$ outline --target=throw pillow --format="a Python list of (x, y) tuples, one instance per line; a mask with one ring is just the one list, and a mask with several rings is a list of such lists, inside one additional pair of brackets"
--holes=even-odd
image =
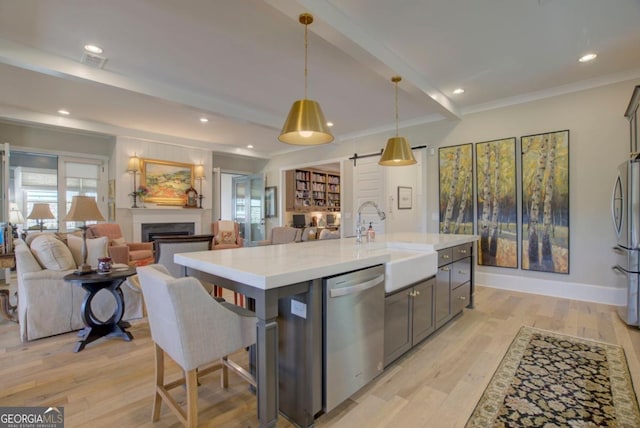
[(51, 234), (44, 234), (34, 238), (30, 247), (32, 252), (40, 264), (46, 269), (54, 271), (63, 271), (77, 268), (70, 250), (63, 242), (56, 238)]
[(125, 238), (123, 237), (119, 237), (121, 238), (115, 238), (111, 240), (111, 245), (114, 246), (120, 246), (125, 245)]
[(35, 232), (29, 232), (24, 239), (26, 244), (30, 247), (34, 239), (40, 236), (42, 236), (46, 235), (60, 240), (60, 239), (57, 234), (56, 234), (49, 232), (43, 232), (37, 231)]
[[(108, 239), (105, 235), (104, 237), (98, 237), (100, 238), (87, 239), (87, 263), (93, 267), (97, 267), (98, 262), (98, 258), (108, 257), (107, 251)], [(80, 266), (83, 262), (82, 257), (82, 236), (69, 235), (67, 238), (69, 248), (73, 256), (76, 266)]]
[(234, 232), (226, 231), (220, 231), (218, 235), (216, 237), (216, 243), (219, 244), (235, 244), (236, 242), (235, 235), (234, 237)]

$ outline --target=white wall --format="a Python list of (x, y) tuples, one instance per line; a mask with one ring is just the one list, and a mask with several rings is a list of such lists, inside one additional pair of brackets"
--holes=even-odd
[[(400, 133), (414, 146), (426, 144), (431, 148), (520, 136), (566, 129), (570, 129), (570, 274), (566, 275), (508, 269), (481, 267), (476, 268), (478, 283), (525, 291), (619, 304), (624, 302), (623, 285), (610, 268), (615, 264), (611, 248), (615, 242), (610, 216), (610, 195), (617, 165), (626, 159), (629, 148), (629, 124), (623, 116), (635, 85), (640, 84), (640, 79), (625, 82), (497, 109), (465, 115), (462, 121), (444, 121), (402, 129)], [(268, 177), (277, 177), (281, 166), (303, 163), (308, 159), (345, 159), (356, 153), (362, 154), (380, 151), (390, 134), (380, 134), (343, 142), (339, 142), (305, 151), (274, 158), (264, 169)], [(420, 220), (429, 232), (438, 233), (438, 166), (437, 149), (434, 156), (430, 150), (423, 151), (426, 161), (420, 172), (425, 175), (426, 189), (423, 196), (426, 201), (426, 215)], [(402, 182), (403, 170), (388, 168), (387, 174)], [(403, 222), (392, 221), (387, 226), (387, 232), (391, 232)], [(393, 185), (385, 190), (392, 191)]]
[[(112, 177), (116, 179), (116, 221), (120, 224), (126, 239), (131, 240), (133, 236), (131, 211), (132, 199), (129, 195), (133, 190), (133, 176), (126, 171), (128, 161), (131, 156), (136, 155), (141, 158), (195, 164), (203, 164), (206, 177), (202, 184), (202, 193), (204, 194), (202, 215), (203, 233), (210, 229), (205, 225), (211, 224), (211, 197), (206, 196), (212, 194), (212, 178), (209, 172), (213, 170), (211, 152), (203, 150), (182, 147), (165, 143), (118, 136), (111, 164), (114, 175)], [(146, 203), (148, 209), (154, 209), (154, 204)], [(200, 185), (197, 181), (194, 186), (200, 193)], [(140, 184), (140, 175), (136, 179), (136, 185)]]

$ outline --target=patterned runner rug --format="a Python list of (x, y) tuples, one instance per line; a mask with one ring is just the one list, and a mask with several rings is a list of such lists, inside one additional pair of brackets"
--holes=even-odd
[(640, 412), (630, 376), (623, 348), (619, 346), (555, 333), (528, 327), (522, 327), (513, 341), (467, 423), (465, 428), (510, 427), (622, 427), (640, 428)]

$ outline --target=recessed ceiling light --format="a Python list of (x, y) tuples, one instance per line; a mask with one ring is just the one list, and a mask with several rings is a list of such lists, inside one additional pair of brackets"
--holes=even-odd
[(593, 53), (588, 53), (579, 58), (579, 62), (586, 63), (584, 62), (589, 62), (593, 60), (597, 57), (597, 54)]
[(201, 123), (207, 123), (209, 121), (208, 118), (204, 117), (202, 117), (199, 119)]
[(334, 125), (334, 123), (330, 121), (326, 122), (326, 125), (329, 127), (333, 127)]
[(64, 115), (70, 115), (70, 112), (68, 110), (64, 109), (59, 109), (58, 112), (59, 114)]
[(455, 95), (461, 94), (465, 92), (463, 88), (455, 88), (457, 89), (453, 90), (453, 94), (457, 94)]
[(248, 149), (253, 149), (254, 147), (254, 146), (250, 144), (248, 145), (247, 146)]
[(103, 53), (103, 49), (98, 46), (90, 44), (88, 44), (84, 46), (84, 48), (85, 50), (92, 53), (99, 54)]

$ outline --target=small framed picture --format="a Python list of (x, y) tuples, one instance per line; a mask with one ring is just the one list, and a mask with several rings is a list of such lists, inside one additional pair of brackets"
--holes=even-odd
[(270, 218), (277, 217), (277, 203), (276, 205), (277, 197), (277, 189), (276, 185), (271, 187), (266, 187), (265, 192), (265, 217)]
[(398, 186), (398, 209), (412, 209), (412, 188), (410, 187)]
[(108, 198), (111, 199), (115, 199), (115, 188), (116, 184), (115, 183), (115, 179), (111, 179), (109, 180), (108, 181)]

